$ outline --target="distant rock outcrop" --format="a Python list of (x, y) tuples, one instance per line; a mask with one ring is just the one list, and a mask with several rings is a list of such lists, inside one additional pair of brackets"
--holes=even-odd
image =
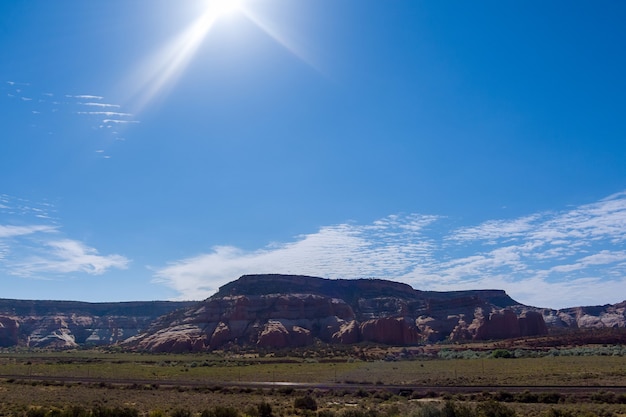
[(626, 301), (613, 305), (578, 307), (568, 308), (560, 310), (543, 310), (544, 320), (549, 326), (559, 328), (593, 328), (597, 329), (606, 328), (622, 328), (626, 327)]
[(36, 301), (0, 299), (0, 347), (22, 346), (27, 347), (67, 348), (85, 345), (111, 345), (122, 341), (144, 330), (157, 318), (173, 310), (190, 306), (192, 303), (159, 302), (91, 303), (64, 301)]

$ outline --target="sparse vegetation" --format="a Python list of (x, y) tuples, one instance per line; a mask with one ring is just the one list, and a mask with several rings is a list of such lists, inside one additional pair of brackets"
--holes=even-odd
[[(621, 355), (519, 355), (516, 349), (492, 346), (488, 349), (467, 351), (465, 359), (450, 356), (462, 354), (451, 344), (437, 360), (434, 354), (414, 355), (410, 349), (360, 345), (341, 349), (319, 347), (320, 351), (300, 349), (289, 355), (266, 351), (264, 357), (246, 352), (236, 355), (224, 353), (175, 355), (142, 354), (106, 351), (28, 352), (5, 352), (0, 355), (0, 374), (8, 377), (0, 380), (0, 416), (61, 417), (284, 417), (296, 414), (307, 417), (383, 417), (458, 416), (462, 417), (517, 416), (546, 417), (562, 416), (583, 417), (626, 416), (626, 363)], [(578, 349), (582, 352), (618, 351), (622, 346), (606, 346)], [(472, 392), (457, 390), (462, 386), (494, 386), (498, 389), (478, 388)], [(321, 383), (320, 387), (282, 385), (286, 382)], [(250, 381), (267, 382), (267, 386), (245, 385)], [(567, 386), (588, 388), (567, 390)], [(517, 389), (519, 385), (529, 386), (524, 390)], [(510, 354), (493, 354), (505, 350)], [(387, 357), (398, 357), (388, 362)]]

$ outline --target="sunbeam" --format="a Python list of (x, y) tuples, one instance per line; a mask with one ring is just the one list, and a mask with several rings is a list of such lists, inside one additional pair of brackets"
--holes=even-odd
[(305, 54), (304, 50), (300, 47), (292, 40), (281, 34), (275, 26), (264, 20), (257, 14), (253, 13), (249, 8), (240, 5), (239, 11), (249, 19), (253, 23), (276, 42), (287, 50), (301, 61), (320, 73), (324, 73), (313, 61), (310, 57)]
[(243, 16), (298, 59), (318, 72), (323, 73), (294, 41), (285, 36), (273, 25), (246, 6), (243, 0), (206, 0), (206, 8), (200, 17), (181, 33), (149, 58), (143, 61), (139, 68), (133, 74), (125, 88), (129, 93), (129, 100), (134, 113), (139, 113), (158, 96), (163, 94), (167, 89), (172, 87), (188, 65), (206, 37), (217, 21), (228, 15), (237, 13)]
[(208, 0), (206, 9), (203, 14), (184, 31), (150, 58), (144, 61), (139, 69), (132, 78), (131, 83), (134, 88), (130, 88), (134, 111), (138, 113), (158, 95), (167, 88), (172, 86), (190, 62), (208, 33), (218, 20), (226, 15), (237, 12), (242, 8), (239, 0)]

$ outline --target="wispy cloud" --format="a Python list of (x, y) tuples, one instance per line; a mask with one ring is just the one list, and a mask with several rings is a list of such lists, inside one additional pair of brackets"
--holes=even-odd
[(433, 249), (433, 243), (422, 231), (439, 218), (435, 216), (410, 215), (406, 216), (389, 216), (370, 225), (343, 224), (321, 228), (318, 232), (300, 236), (294, 242), (276, 243), (255, 251), (244, 251), (235, 247), (223, 246), (215, 247), (211, 253), (174, 262), (156, 271), (156, 281), (170, 286), (179, 292), (182, 299), (209, 296), (221, 285), (245, 273), (273, 272), (316, 275), (334, 278), (349, 278), (383, 276), (400, 276), (411, 266), (428, 260)]
[(92, 111), (86, 112), (82, 111), (84, 112), (78, 112), (78, 114), (93, 115), (102, 115), (110, 117), (112, 116), (129, 117), (134, 116), (130, 113), (117, 112), (105, 111)]
[(81, 102), (80, 105), (92, 107), (111, 108), (119, 108), (122, 107), (118, 104), (101, 103), (95, 102)]
[(56, 213), (54, 206), (48, 202), (43, 202), (35, 203), (30, 201), (5, 194), (0, 194), (0, 213), (4, 216), (9, 216), (19, 218), (24, 218), (45, 219), (54, 222)]
[(109, 124), (113, 123), (114, 124), (129, 124), (140, 123), (139, 121), (135, 120), (130, 120), (112, 119), (105, 119), (101, 121), (103, 122), (101, 123)]
[(559, 307), (621, 301), (626, 295), (623, 291), (626, 286), (626, 192), (613, 195), (594, 203), (556, 212), (536, 213), (515, 219), (495, 219), (473, 226), (450, 228), (451, 219), (436, 216), (410, 215), (394, 215), (363, 225), (348, 223), (320, 228), (317, 232), (296, 237), (292, 242), (277, 243), (252, 251), (245, 251), (235, 247), (217, 246), (209, 253), (173, 262), (155, 270), (155, 281), (177, 290), (182, 298), (195, 298), (209, 296), (221, 285), (246, 273), (283, 273), (306, 274), (335, 278), (378, 277), (406, 282), (419, 289), (442, 290), (489, 288), (505, 289), (518, 301), (537, 306)]
[(84, 140), (84, 134), (89, 134), (91, 140), (96, 146), (111, 148), (117, 142), (121, 133), (111, 128), (111, 126), (128, 126), (139, 123), (134, 114), (124, 111), (122, 105), (104, 101), (105, 97), (101, 95), (89, 94), (57, 94), (44, 90), (39, 90), (27, 83), (20, 83), (8, 81), (0, 89), (6, 90), (6, 97), (10, 100), (19, 100), (25, 113), (30, 115), (30, 119), (24, 118), (29, 124), (29, 129), (40, 128), (42, 135), (48, 136), (55, 133), (53, 126), (57, 125), (54, 119), (63, 118), (65, 124), (73, 120), (76, 124), (77, 140)]
[(125, 257), (117, 254), (107, 255), (100, 254), (97, 249), (93, 248), (78, 240), (63, 236), (62, 228), (47, 214), (54, 210), (48, 203), (40, 204), (33, 204), (26, 200), (0, 194), (0, 271), (13, 276), (37, 278), (56, 278), (70, 274), (79, 274), (100, 275), (111, 269), (126, 269), (130, 261)]
[(86, 94), (82, 95), (70, 95), (68, 94), (64, 96), (68, 98), (82, 99), (89, 100), (103, 100), (104, 98), (103, 96), (91, 95)]
[(53, 240), (44, 242), (42, 247), (37, 250), (42, 254), (25, 257), (22, 261), (8, 263), (8, 272), (14, 275), (29, 277), (35, 277), (39, 274), (56, 274), (85, 273), (93, 275), (101, 275), (111, 268), (126, 269), (129, 263), (128, 259), (120, 255), (100, 255), (97, 250), (78, 241), (69, 239)]
[(4, 225), (0, 224), (0, 239), (7, 239), (16, 237), (20, 236), (24, 236), (36, 233), (50, 233), (56, 231), (57, 227), (54, 226), (42, 225), (14, 226), (15, 225)]

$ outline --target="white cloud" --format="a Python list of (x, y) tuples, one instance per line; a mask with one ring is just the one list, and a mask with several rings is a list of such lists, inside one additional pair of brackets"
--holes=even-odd
[(89, 100), (103, 100), (104, 98), (105, 97), (94, 95), (65, 95), (65, 97), (70, 98), (82, 99)]
[(533, 223), (537, 221), (539, 217), (537, 214), (532, 216), (524, 217), (519, 219), (509, 220), (490, 220), (478, 226), (461, 228), (458, 229), (452, 233), (449, 239), (459, 241), (469, 241), (478, 239), (492, 241), (496, 239), (509, 238), (517, 238), (522, 236), (529, 231), (533, 229)]
[[(0, 272), (15, 276), (41, 278), (53, 278), (61, 274), (85, 273), (92, 275), (100, 275), (111, 269), (126, 269), (129, 263), (128, 259), (120, 255), (101, 255), (96, 249), (76, 240), (64, 237), (58, 224), (53, 223), (49, 213), (55, 210), (49, 203), (34, 204), (26, 200), (2, 194), (0, 198), (0, 214), (6, 214), (21, 224), (0, 224)], [(31, 224), (34, 219), (41, 221), (46, 221), (50, 224)]]
[(203, 298), (210, 295), (221, 285), (247, 273), (281, 273), (304, 274), (335, 278), (375, 277), (402, 281), (424, 290), (449, 290), (487, 288), (506, 289), (513, 298), (526, 304), (549, 307), (560, 307), (617, 302), (625, 299), (626, 253), (624, 246), (626, 235), (626, 192), (615, 194), (597, 202), (557, 212), (537, 213), (514, 219), (494, 219), (481, 224), (444, 231), (447, 219), (438, 216), (408, 215), (392, 215), (367, 225), (345, 224), (323, 227), (317, 232), (296, 237), (292, 242), (272, 244), (254, 251), (246, 251), (233, 247), (217, 246), (209, 253), (173, 262), (155, 271), (155, 280), (178, 291), (181, 298)]
[(120, 108), (121, 106), (117, 104), (113, 104), (94, 102), (82, 102), (78, 104), (80, 104), (86, 106), (96, 107), (107, 108)]
[(139, 123), (139, 121), (131, 120), (127, 120), (109, 119), (105, 119), (101, 122), (107, 124), (113, 123), (116, 124), (124, 124)]
[(87, 115), (104, 115), (110, 117), (118, 116), (121, 117), (132, 117), (133, 115), (129, 113), (118, 112), (104, 111), (91, 111), (89, 112), (78, 112), (78, 114)]
[(426, 259), (432, 249), (429, 240), (420, 232), (437, 218), (436, 217), (411, 215), (405, 217), (391, 216), (369, 225), (363, 226), (347, 224), (325, 227), (315, 233), (299, 236), (296, 241), (285, 243), (275, 243), (259, 250), (247, 252), (234, 247), (218, 246), (210, 253), (174, 262), (155, 271), (156, 282), (170, 286), (180, 293), (180, 299), (197, 299), (209, 296), (220, 286), (245, 273), (286, 273), (315, 275), (333, 278), (350, 278), (400, 275), (418, 261), (417, 256)]
[[(105, 101), (104, 97), (99, 95), (83, 94), (76, 95), (70, 94), (58, 94), (44, 90), (39, 90), (25, 83), (13, 83), (8, 87), (7, 96), (13, 100), (18, 100), (22, 102), (22, 111), (28, 115), (23, 118), (24, 125), (29, 124), (29, 130), (38, 135), (43, 140), (56, 133), (54, 129), (61, 124), (53, 122), (55, 118), (63, 118), (62, 126), (73, 121), (77, 124), (76, 128), (68, 128), (62, 136), (72, 140), (83, 142), (84, 138), (83, 132), (85, 128), (84, 124), (89, 123), (94, 131), (90, 136), (94, 139), (90, 141), (96, 146), (102, 146), (102, 143), (109, 143), (111, 139), (116, 140), (119, 133), (114, 134), (108, 129), (115, 126), (120, 130), (140, 122), (132, 119), (136, 116), (126, 111), (122, 105)], [(67, 137), (67, 132), (76, 132), (74, 136)], [(66, 116), (70, 114), (75, 115), (74, 120)], [(54, 100), (53, 97), (65, 97), (59, 100)], [(54, 117), (43, 117), (43, 115), (54, 116)], [(85, 115), (94, 117), (83, 117)]]
[(79, 272), (95, 275), (100, 275), (112, 268), (123, 269), (127, 268), (129, 260), (121, 255), (109, 255), (107, 256), (99, 255), (96, 249), (89, 247), (78, 241), (69, 239), (46, 241), (40, 255), (28, 257), (22, 261), (9, 264), (9, 272), (14, 275), (30, 277), (40, 274), (65, 274)]
[(0, 225), (0, 239), (5, 239), (28, 235), (41, 232), (46, 233), (54, 232), (58, 229), (54, 226), (42, 225), (17, 226), (11, 225)]

